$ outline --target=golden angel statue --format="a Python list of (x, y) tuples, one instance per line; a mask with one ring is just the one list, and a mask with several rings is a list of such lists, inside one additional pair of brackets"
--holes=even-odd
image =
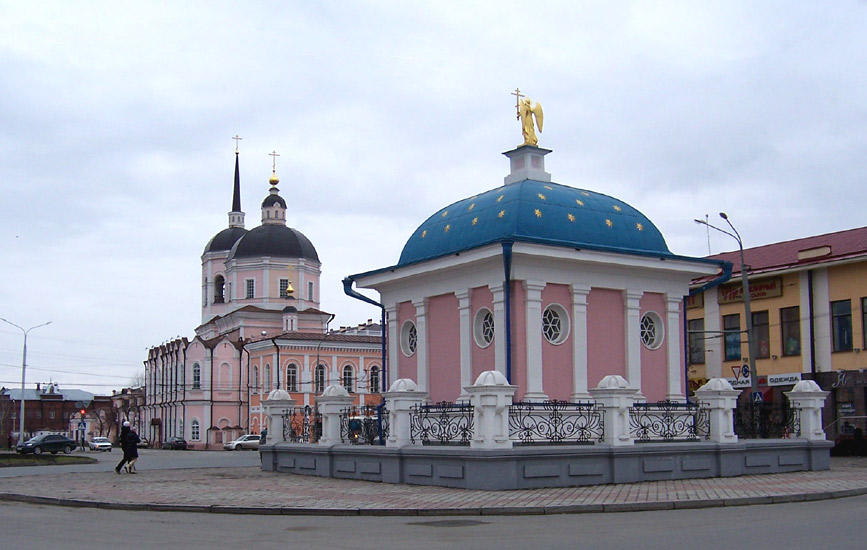
[(519, 99), (518, 108), (518, 117), (522, 122), (522, 132), (524, 139), (523, 145), (537, 146), (538, 140), (535, 130), (533, 117), (540, 133), (543, 131), (543, 111), (541, 105), (537, 102), (534, 107), (530, 98), (526, 97)]

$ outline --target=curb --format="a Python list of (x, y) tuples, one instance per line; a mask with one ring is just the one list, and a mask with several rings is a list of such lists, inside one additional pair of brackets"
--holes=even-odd
[(219, 505), (146, 504), (93, 501), (4, 493), (0, 493), (0, 497), (5, 501), (44, 505), (112, 510), (227, 514), (248, 515), (322, 516), (401, 516), (408, 517), (431, 516), (484, 516), (547, 515), (657, 511), (777, 504), (845, 498), (867, 494), (867, 487), (862, 488), (808, 493), (746, 497), (741, 498), (599, 504), (553, 506), (543, 507), (538, 506), (491, 508), (427, 508), (423, 509), (353, 508), (342, 509), (336, 508), (260, 508)]

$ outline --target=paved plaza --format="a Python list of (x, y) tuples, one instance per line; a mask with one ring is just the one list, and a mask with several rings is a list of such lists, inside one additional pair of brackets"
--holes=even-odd
[[(53, 466), (49, 472), (33, 467), (17, 476), (9, 467), (0, 480), (0, 499), (71, 506), (138, 510), (300, 515), (483, 515), (583, 513), (697, 508), (807, 501), (867, 494), (867, 458), (833, 458), (831, 470), (826, 471), (705, 479), (660, 481), (629, 484), (491, 492), (310, 477), (261, 471), (257, 466), (234, 466), (169, 469), (148, 468), (147, 461), (141, 460), (138, 475), (115, 474), (108, 458), (103, 458), (101, 471), (61, 471)], [(203, 459), (210, 453), (186, 453), (185, 458), (199, 457)]]

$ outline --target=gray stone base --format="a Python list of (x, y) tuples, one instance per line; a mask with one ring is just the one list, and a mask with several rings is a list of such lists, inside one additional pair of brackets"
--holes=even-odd
[(830, 469), (830, 442), (799, 439), (746, 440), (733, 444), (720, 444), (707, 442), (642, 444), (626, 447), (612, 447), (607, 445), (518, 447), (505, 450), (478, 450), (462, 447), (413, 446), (401, 448), (344, 445), (326, 446), (290, 443), (280, 443), (260, 446), (263, 470), (326, 477), (483, 490), (505, 490), (550, 487), (560, 487), (679, 479), (721, 477)]

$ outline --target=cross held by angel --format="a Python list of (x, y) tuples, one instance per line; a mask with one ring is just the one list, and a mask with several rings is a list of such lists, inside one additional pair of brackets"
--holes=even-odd
[(522, 132), (524, 139), (523, 145), (537, 146), (538, 142), (535, 129), (537, 126), (540, 133), (543, 131), (543, 111), (540, 103), (533, 104), (530, 98), (522, 95), (518, 89), (511, 94), (516, 96), (517, 118), (522, 122)]

